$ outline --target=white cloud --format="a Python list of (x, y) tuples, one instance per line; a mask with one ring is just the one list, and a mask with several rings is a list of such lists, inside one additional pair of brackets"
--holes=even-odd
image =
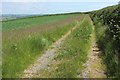
[(119, 2), (119, 0), (2, 0), (2, 2)]

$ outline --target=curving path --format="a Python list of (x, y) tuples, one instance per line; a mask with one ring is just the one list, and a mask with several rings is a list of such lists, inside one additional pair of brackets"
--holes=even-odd
[(56, 51), (59, 49), (63, 42), (64, 42), (65, 38), (67, 38), (67, 36), (69, 36), (73, 30), (75, 30), (77, 28), (78, 24), (70, 30), (58, 40), (54, 43), (53, 44), (48, 50), (44, 52), (44, 54), (37, 59), (38, 60), (34, 62), (36, 63), (30, 65), (26, 70), (24, 70), (22, 77), (23, 78), (31, 78), (35, 76), (40, 75), (39, 73), (38, 75), (38, 72), (41, 73), (39, 72), (47, 68), (54, 58), (55, 56)]

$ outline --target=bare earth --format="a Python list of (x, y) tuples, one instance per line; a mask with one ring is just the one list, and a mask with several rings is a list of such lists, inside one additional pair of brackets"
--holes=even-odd
[(50, 65), (55, 56), (55, 54), (62, 44), (63, 43), (65, 38), (71, 34), (71, 32), (77, 28), (77, 25), (70, 30), (58, 40), (54, 43), (53, 44), (48, 50), (44, 52), (44, 54), (37, 59), (38, 60), (33, 63), (35, 64), (31, 64), (26, 70), (24, 70), (22, 77), (23, 78), (31, 78), (38, 75), (41, 75), (37, 73), (39, 72), (40, 74), (40, 70), (41, 71), (48, 67), (49, 63)]

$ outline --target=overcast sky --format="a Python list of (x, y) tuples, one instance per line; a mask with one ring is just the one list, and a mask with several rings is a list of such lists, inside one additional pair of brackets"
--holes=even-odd
[(118, 2), (120, 0), (2, 0), (2, 2)]
[(114, 5), (118, 3), (120, 1), (118, 0), (88, 0), (90, 1), (86, 0), (2, 0), (2, 13), (5, 14), (52, 14), (61, 13), (76, 12), (83, 12), (95, 10), (100, 9), (104, 7)]

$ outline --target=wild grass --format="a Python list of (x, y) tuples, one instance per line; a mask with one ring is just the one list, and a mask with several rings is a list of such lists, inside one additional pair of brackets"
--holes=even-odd
[[(57, 78), (75, 78), (79, 75), (81, 75), (83, 67), (83, 62), (84, 64), (87, 58), (87, 54), (90, 49), (91, 41), (91, 35), (93, 31), (92, 25), (91, 24), (91, 20), (89, 16), (87, 15), (86, 15), (83, 22), (79, 22), (79, 27), (71, 33), (71, 34), (64, 42), (64, 44), (63, 44), (58, 52), (58, 54), (55, 59), (56, 63), (57, 64), (50, 65), (51, 69), (53, 69), (50, 73), (48, 70), (44, 71), (43, 71), (42, 75), (43, 73), (44, 77)], [(42, 77), (43, 77), (43, 76), (39, 76)]]
[[(42, 32), (31, 34), (19, 40), (19, 37), (17, 41), (16, 39), (14, 40), (9, 39), (7, 40), (3, 40), (3, 59), (2, 70), (3, 68), (2, 72), (3, 78), (15, 78), (20, 77), (21, 73), (22, 75), (23, 70), (27, 68), (28, 66), (29, 65), (34, 62), (35, 59), (37, 59), (37, 57), (41, 55), (45, 49), (47, 49), (50, 45), (64, 34), (71, 28), (74, 26), (74, 23), (72, 23), (68, 25), (64, 25), (63, 27), (57, 27), (56, 29), (56, 25), (54, 29), (50, 29), (49, 31), (49, 29), (43, 32)], [(17, 26), (17, 23), (16, 24)]]

